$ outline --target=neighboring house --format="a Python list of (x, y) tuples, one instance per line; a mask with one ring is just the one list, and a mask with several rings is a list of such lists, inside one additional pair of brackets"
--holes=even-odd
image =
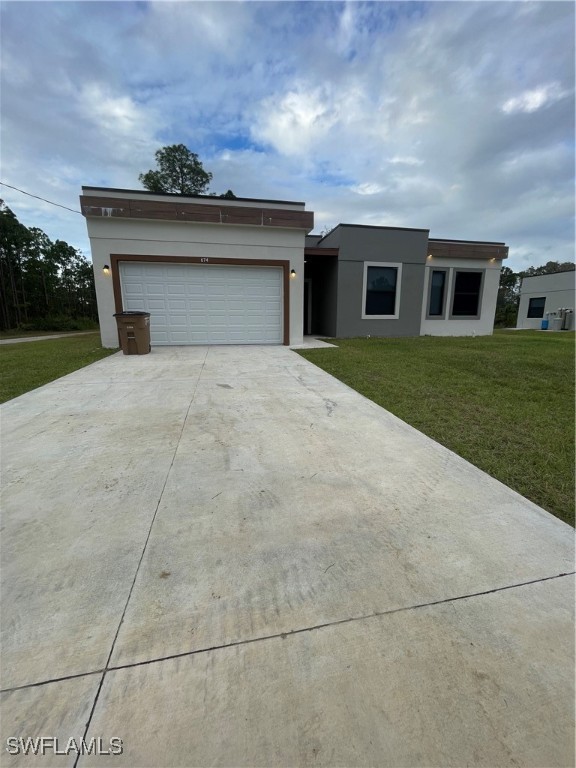
[(114, 313), (125, 309), (150, 311), (152, 345), (213, 344), (300, 344), (304, 333), (329, 336), (483, 335), (492, 333), (501, 264), (509, 252), (505, 244), (429, 239), (427, 230), (340, 224), (326, 236), (306, 236), (313, 228), (313, 213), (305, 210), (305, 203), (241, 198), (226, 201), (210, 196), (195, 197), (83, 186), (81, 209), (86, 218), (93, 257), (102, 342), (105, 347), (119, 346)]
[[(561, 272), (523, 278), (520, 289), (520, 300), (517, 319), (517, 328), (532, 329), (541, 329), (543, 320), (550, 320), (550, 328), (555, 328), (554, 316), (559, 320), (558, 311), (568, 309), (573, 311), (575, 307), (575, 271)], [(569, 314), (564, 324), (570, 328), (574, 327), (573, 314)]]

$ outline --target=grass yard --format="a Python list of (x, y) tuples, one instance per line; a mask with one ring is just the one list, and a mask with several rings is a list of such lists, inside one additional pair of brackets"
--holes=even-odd
[(343, 339), (335, 341), (339, 348), (299, 351), (302, 356), (563, 520), (574, 525), (574, 436), (575, 424), (574, 401), (574, 333), (546, 333), (527, 331), (501, 331), (490, 337), (462, 338), (425, 337), (394, 339)]
[(75, 335), (57, 339), (0, 345), (0, 402), (4, 402), (63, 376), (111, 354), (117, 351), (102, 348), (98, 331), (85, 335)]

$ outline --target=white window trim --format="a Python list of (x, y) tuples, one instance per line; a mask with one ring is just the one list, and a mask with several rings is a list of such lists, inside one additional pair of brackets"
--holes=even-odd
[[(399, 319), (402, 275), (402, 263), (384, 262), (378, 262), (371, 261), (364, 262), (363, 281), (362, 299), (361, 318), (369, 320), (378, 320), (380, 319), (395, 320)], [(395, 304), (395, 313), (392, 315), (369, 315), (365, 313), (367, 285), (367, 272), (369, 267), (392, 267), (397, 269), (396, 297)]]

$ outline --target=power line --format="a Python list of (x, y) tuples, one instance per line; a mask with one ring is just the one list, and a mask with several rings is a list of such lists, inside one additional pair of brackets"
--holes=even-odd
[(0, 185), (4, 186), (17, 191), (23, 194), (40, 200), (47, 203), (81, 215), (84, 215), (79, 211), (68, 207), (51, 201), (36, 195), (32, 194), (13, 186), (0, 181)]

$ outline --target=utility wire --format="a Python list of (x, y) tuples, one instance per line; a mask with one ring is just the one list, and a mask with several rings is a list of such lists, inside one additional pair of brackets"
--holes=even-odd
[(4, 186), (17, 191), (23, 194), (50, 204), (78, 214), (83, 215), (80, 211), (73, 209), (63, 205), (59, 204), (38, 196), (32, 194), (13, 186), (0, 181), (0, 185)]

